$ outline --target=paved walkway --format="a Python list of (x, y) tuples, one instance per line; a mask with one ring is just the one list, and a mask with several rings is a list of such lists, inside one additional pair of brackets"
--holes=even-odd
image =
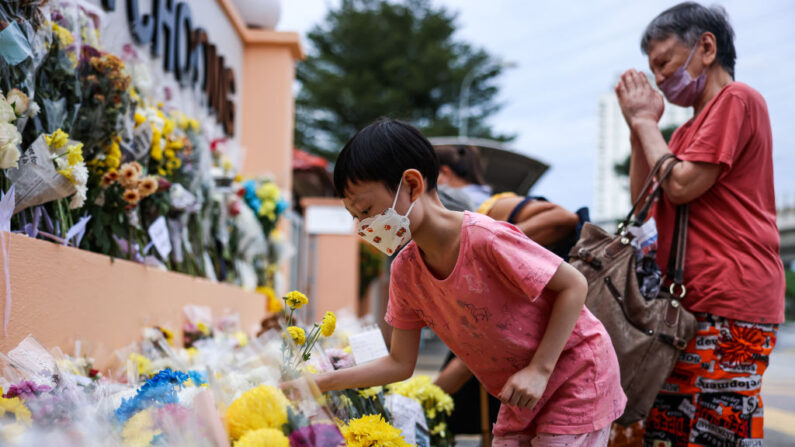
[[(764, 446), (769, 447), (795, 447), (795, 323), (790, 323), (781, 327), (776, 346), (771, 357), (770, 365), (764, 377), (762, 395), (765, 408), (765, 429), (766, 437)], [(436, 338), (424, 340), (418, 360), (416, 373), (436, 376), (447, 353), (446, 347)], [(479, 436), (462, 438), (457, 443), (457, 447), (480, 447)]]

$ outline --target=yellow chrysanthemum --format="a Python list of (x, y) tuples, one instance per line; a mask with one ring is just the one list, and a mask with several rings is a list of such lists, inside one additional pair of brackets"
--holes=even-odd
[(197, 326), (197, 328), (203, 335), (208, 336), (212, 333), (209, 326), (203, 322), (198, 322), (196, 326)]
[(46, 135), (44, 136), (46, 144), (52, 149), (60, 149), (67, 144), (68, 136), (70, 136), (59, 128), (54, 132), (50, 136)]
[(151, 141), (150, 155), (155, 161), (159, 161), (163, 159), (163, 149), (161, 139), (162, 141), (162, 136), (159, 130), (152, 124), (153, 133)]
[(402, 431), (383, 420), (382, 415), (368, 415), (357, 419), (351, 420), (348, 425), (342, 427), (342, 433), (345, 438), (348, 447), (369, 447), (373, 446), (396, 447), (408, 447), (411, 445), (406, 443), (402, 435)]
[(245, 332), (240, 331), (236, 331), (233, 335), (233, 336), (237, 342), (239, 347), (244, 347), (248, 345), (248, 338)]
[(120, 158), (113, 155), (110, 155), (106, 156), (105, 161), (106, 166), (112, 170), (117, 171), (121, 163), (121, 159)]
[(388, 385), (389, 390), (393, 392), (415, 400), (423, 406), (427, 419), (434, 419), (438, 413), (444, 413), (449, 416), (452, 412), (454, 408), (454, 403), (451, 397), (440, 388), (433, 384), (429, 376), (423, 375), (419, 375), (405, 381)]
[(0, 421), (13, 415), (15, 422), (30, 423), (32, 419), (29, 409), (25, 406), (24, 402), (17, 397), (7, 398), (0, 397)]
[(275, 387), (267, 385), (261, 385), (244, 393), (237, 399), (232, 402), (226, 412), (226, 419), (230, 437), (233, 441), (239, 439), (247, 432), (264, 428), (272, 428), (280, 430), (287, 421), (287, 408), (289, 403), (282, 391)]
[(325, 337), (329, 337), (334, 333), (336, 326), (336, 315), (332, 312), (328, 311), (323, 318), (321, 325), (321, 334)]
[(266, 310), (270, 313), (277, 313), (282, 311), (284, 307), (284, 302), (278, 299), (275, 292), (272, 287), (265, 286), (257, 287), (256, 292), (261, 294), (265, 296), (266, 300)]
[(159, 327), (160, 332), (162, 333), (168, 344), (173, 346), (174, 339), (175, 337), (174, 332), (164, 327)]
[(137, 127), (142, 124), (146, 121), (146, 117), (142, 114), (137, 112), (134, 115), (135, 127)]
[(176, 139), (167, 142), (167, 147), (172, 150), (177, 151), (183, 149), (185, 145), (182, 139)]
[(156, 428), (150, 410), (146, 409), (139, 412), (130, 418), (124, 426), (122, 431), (122, 435), (126, 447), (150, 447), (152, 440), (162, 432)]
[(74, 184), (74, 179), (72, 173), (72, 169), (70, 168), (66, 168), (68, 169), (57, 170), (58, 173), (67, 179), (72, 183)]
[(168, 135), (175, 130), (175, 126), (174, 122), (170, 119), (166, 119), (165, 118), (164, 123), (162, 130), (163, 135)]
[(289, 439), (285, 436), (281, 430), (270, 428), (262, 428), (264, 429), (253, 430), (246, 433), (234, 444), (234, 447), (290, 447)]
[(287, 305), (292, 309), (301, 309), (304, 305), (308, 303), (308, 298), (303, 293), (296, 291), (290, 291), (285, 298)]
[(51, 28), (53, 33), (59, 40), (62, 47), (67, 47), (72, 44), (73, 44), (75, 40), (74, 37), (70, 31), (54, 22), (51, 22)]
[(132, 353), (129, 358), (133, 363), (135, 365), (138, 376), (149, 376), (153, 373), (151, 361), (146, 357), (137, 353)]
[(383, 392), (383, 386), (376, 386), (364, 389), (358, 391), (359, 395), (366, 398), (372, 398), (376, 396), (380, 393)]
[(447, 427), (446, 423), (442, 422), (433, 427), (430, 434), (435, 435), (443, 434), (446, 431)]
[(170, 160), (167, 162), (167, 168), (173, 170), (178, 169), (182, 166), (182, 162), (179, 158), (175, 158)]
[(67, 161), (69, 165), (75, 165), (84, 161), (82, 151), (83, 145), (82, 143), (78, 143), (73, 145), (68, 146), (67, 151)]
[(276, 201), (279, 199), (280, 193), (278, 186), (271, 182), (266, 182), (261, 185), (256, 191), (257, 197), (264, 201), (270, 200), (271, 201)]
[(198, 132), (200, 130), (200, 126), (198, 121), (195, 119), (189, 119), (188, 122), (188, 128)]
[(295, 343), (297, 345), (303, 345), (306, 341), (306, 335), (304, 329), (296, 326), (291, 326), (287, 328), (287, 333), (290, 337)]

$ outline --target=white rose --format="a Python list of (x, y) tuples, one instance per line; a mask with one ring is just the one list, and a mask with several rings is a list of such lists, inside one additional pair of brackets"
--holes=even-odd
[(18, 89), (14, 88), (9, 91), (6, 97), (6, 101), (11, 105), (12, 105), (17, 116), (21, 116), (28, 110), (29, 102), (30, 102), (29, 98), (25, 93)]
[(20, 156), (20, 153), (18, 149), (16, 144), (11, 144), (0, 147), (0, 169), (7, 169), (13, 167), (18, 167), (17, 163)]
[(12, 106), (10, 105), (2, 95), (0, 95), (0, 123), (8, 123), (12, 121), (15, 121), (17, 117)]
[(0, 122), (0, 147), (11, 145), (18, 145), (21, 141), (21, 136), (16, 127), (16, 126), (7, 122)]

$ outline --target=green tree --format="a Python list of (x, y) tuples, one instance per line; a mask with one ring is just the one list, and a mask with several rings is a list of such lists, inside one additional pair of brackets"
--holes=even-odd
[(355, 132), (382, 115), (407, 120), (420, 128), (427, 136), (448, 136), (457, 134), (458, 105), (462, 84), (469, 72), (472, 77), (468, 105), (465, 112), (469, 118), (469, 136), (508, 141), (514, 136), (494, 134), (486, 120), (501, 107), (495, 100), (498, 90), (495, 81), (503, 68), (498, 60), (486, 52), (454, 37), (456, 14), (440, 7), (433, 7), (428, 0), (407, 0), (401, 3), (385, 0), (343, 0), (338, 8), (329, 11), (323, 22), (314, 27), (308, 35), (311, 45), (306, 59), (297, 65), (297, 79), (300, 86), (296, 101), (296, 145), (331, 159)]
[[(614, 164), (614, 172), (619, 176), (625, 177), (629, 176), (630, 163), (631, 154), (626, 157), (626, 159), (622, 162)], [(672, 137), (673, 133), (678, 127), (677, 125), (670, 125), (661, 129), (661, 132), (666, 143), (670, 142), (670, 138)]]

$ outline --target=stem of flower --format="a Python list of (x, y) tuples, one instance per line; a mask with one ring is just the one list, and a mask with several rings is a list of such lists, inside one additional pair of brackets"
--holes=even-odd
[(67, 227), (66, 229), (67, 224), (63, 207), (63, 199), (57, 199), (56, 203), (58, 218), (61, 225), (60, 232), (59, 236), (64, 237), (67, 232)]
[(313, 329), (311, 330), (301, 356), (305, 360), (307, 360), (310, 353), (311, 349), (314, 345), (319, 337), (320, 333), (320, 328), (319, 324), (315, 323)]

